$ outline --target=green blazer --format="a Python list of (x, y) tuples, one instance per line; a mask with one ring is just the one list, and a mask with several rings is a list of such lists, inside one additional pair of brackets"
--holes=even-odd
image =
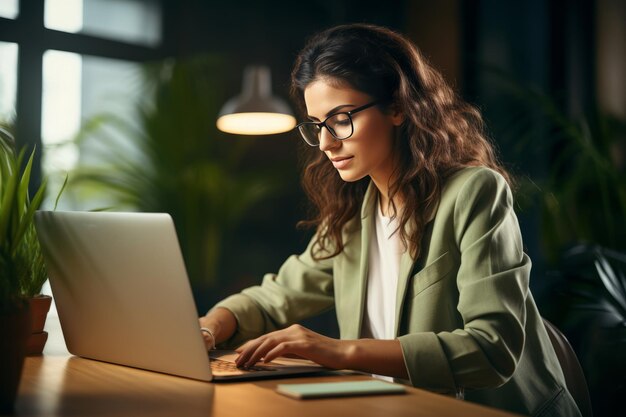
[[(573, 416), (580, 415), (573, 399), (565, 387), (564, 376), (529, 289), (530, 260), (524, 252), (518, 222), (514, 212), (511, 191), (503, 177), (494, 171), (483, 167), (470, 167), (458, 171), (445, 182), (437, 209), (427, 224), (422, 242), (422, 254), (415, 260), (406, 252), (401, 260), (397, 291), (396, 336), (401, 345), (411, 385), (435, 391), (453, 393), (462, 387), (468, 400), (528, 415), (555, 416)], [(335, 307), (341, 339), (358, 339), (360, 335), (367, 286), (369, 241), (374, 225), (377, 190), (371, 183), (363, 203), (360, 217), (346, 226), (344, 233), (345, 251), (329, 260), (316, 261), (311, 257), (312, 242), (301, 255), (288, 258), (277, 274), (266, 274), (261, 285), (246, 289), (217, 304), (232, 311), (238, 322), (238, 331), (228, 343), (233, 345), (302, 320)]]

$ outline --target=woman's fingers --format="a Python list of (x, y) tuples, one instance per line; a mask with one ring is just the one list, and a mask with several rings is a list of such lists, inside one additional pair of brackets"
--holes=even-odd
[(292, 353), (298, 350), (296, 346), (297, 346), (297, 342), (284, 342), (277, 345), (272, 349), (264, 355), (264, 362), (267, 363), (281, 356), (292, 357), (301, 357), (296, 354)]
[(313, 359), (315, 346), (319, 345), (323, 338), (318, 334), (307, 329), (299, 325), (293, 325), (288, 328), (270, 333), (249, 341), (235, 350), (240, 354), (236, 360), (237, 367), (249, 367), (262, 360), (268, 362), (280, 356), (289, 356), (303, 358)]
[(236, 365), (239, 367), (244, 367), (248, 362), (250, 358), (253, 354), (264, 341), (265, 336), (255, 339), (251, 340), (247, 342), (239, 348), (239, 355), (235, 361)]
[(253, 366), (263, 358), (265, 357), (267, 352), (271, 350), (275, 346), (275, 341), (269, 338), (268, 338), (255, 349), (245, 362), (242, 360), (244, 363), (244, 367), (249, 367)]
[(256, 339), (250, 340), (238, 348), (239, 355), (235, 362), (238, 367), (248, 367), (252, 366), (263, 358), (264, 354), (275, 345), (282, 331), (277, 331), (262, 336)]

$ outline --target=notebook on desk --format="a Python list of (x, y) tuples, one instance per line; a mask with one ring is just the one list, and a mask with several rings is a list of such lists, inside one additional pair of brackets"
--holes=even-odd
[(273, 377), (319, 372), (325, 369), (309, 361), (283, 358), (250, 370), (237, 369), (234, 365), (235, 353), (222, 351), (212, 351), (209, 358), (200, 330), (198, 315), (172, 219), (168, 214), (155, 213), (67, 212), (38, 211), (35, 216), (35, 225), (42, 249), (58, 314), (68, 351), (77, 356), (206, 381), (232, 380)]

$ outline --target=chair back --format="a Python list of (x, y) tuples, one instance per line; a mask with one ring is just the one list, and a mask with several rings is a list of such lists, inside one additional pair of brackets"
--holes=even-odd
[(586, 380), (581, 366), (574, 351), (566, 337), (557, 327), (543, 317), (544, 324), (553, 346), (565, 377), (567, 388), (574, 399), (583, 417), (592, 417), (592, 412), (591, 401)]

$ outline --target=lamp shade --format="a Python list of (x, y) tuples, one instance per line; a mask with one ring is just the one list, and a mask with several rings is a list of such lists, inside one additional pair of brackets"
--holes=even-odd
[(244, 70), (243, 87), (241, 94), (227, 101), (222, 108), (217, 118), (217, 127), (222, 131), (230, 133), (248, 135), (263, 135), (280, 133), (288, 131), (295, 127), (296, 121), (287, 103), (279, 98), (272, 96), (271, 89), (271, 77), (269, 68), (265, 66), (249, 66)]

